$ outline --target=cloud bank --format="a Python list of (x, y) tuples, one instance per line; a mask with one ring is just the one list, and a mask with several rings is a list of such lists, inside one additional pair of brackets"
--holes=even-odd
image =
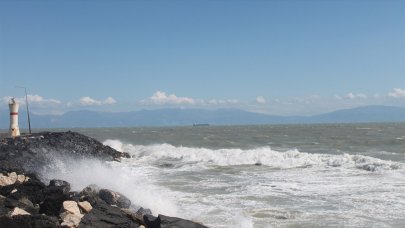
[(266, 104), (267, 102), (267, 100), (262, 96), (257, 96), (256, 98), (256, 102), (260, 104)]
[[(45, 98), (39, 95), (35, 94), (29, 94), (28, 93), (27, 98), (29, 105), (38, 106), (39, 106), (58, 105), (62, 103), (60, 100), (49, 98)], [(8, 104), (13, 97), (9, 96), (6, 96), (1, 99), (2, 103), (7, 104)], [(15, 98), (15, 99), (18, 103), (25, 104), (26, 100), (25, 97), (18, 97), (20, 98)]]
[(193, 106), (191, 105), (198, 106), (221, 105), (236, 104), (240, 102), (236, 99), (211, 99), (209, 100), (199, 99), (188, 97), (181, 97), (174, 94), (167, 94), (166, 92), (160, 91), (156, 91), (152, 96), (146, 99), (140, 101), (141, 104), (146, 105), (186, 105)]
[(80, 98), (78, 103), (82, 106), (96, 106), (107, 105), (111, 105), (117, 103), (117, 101), (113, 98), (111, 96), (106, 98), (105, 100), (97, 100), (92, 98), (88, 96), (87, 96)]
[(405, 98), (405, 89), (398, 88), (394, 88), (393, 91), (388, 93), (388, 96), (395, 98)]

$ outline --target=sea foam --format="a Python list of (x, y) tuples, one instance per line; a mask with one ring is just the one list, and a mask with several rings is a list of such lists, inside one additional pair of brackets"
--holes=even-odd
[(244, 150), (242, 149), (218, 149), (198, 148), (175, 146), (168, 144), (140, 145), (135, 145), (123, 143), (118, 140), (107, 140), (103, 143), (119, 151), (130, 153), (133, 158), (140, 162), (145, 163), (156, 164), (160, 161), (169, 162), (180, 164), (193, 164), (200, 168), (203, 166), (226, 166), (249, 165), (262, 165), (281, 169), (298, 168), (321, 167), (340, 167), (349, 169), (354, 168), (373, 172), (377, 171), (380, 172), (390, 170), (402, 169), (403, 165), (400, 163), (362, 155), (353, 155), (345, 153), (336, 155), (326, 154), (316, 154), (301, 152), (296, 149), (281, 151), (272, 150), (271, 147), (262, 147)]

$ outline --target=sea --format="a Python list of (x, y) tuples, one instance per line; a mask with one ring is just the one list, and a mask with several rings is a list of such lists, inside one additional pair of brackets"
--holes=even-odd
[(129, 197), (134, 205), (151, 209), (153, 213), (179, 217), (202, 223), (209, 227), (239, 227), (244, 228), (263, 227), (405, 227), (405, 123), (372, 123), (366, 124), (267, 125), (256, 126), (198, 126), (70, 129), (94, 138), (119, 151), (127, 152), (132, 156), (119, 162), (103, 162), (92, 159), (72, 162), (56, 161), (52, 170), (42, 174), (46, 179), (59, 178), (71, 182), (73, 190), (79, 190), (90, 184), (94, 184), (118, 191)]

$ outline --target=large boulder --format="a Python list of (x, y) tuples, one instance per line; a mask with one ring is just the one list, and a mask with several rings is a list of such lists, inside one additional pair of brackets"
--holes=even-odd
[(110, 205), (115, 205), (121, 208), (129, 208), (131, 204), (131, 201), (126, 197), (120, 193), (111, 190), (105, 189), (101, 189), (99, 192), (99, 197), (104, 200), (104, 201)]
[(92, 205), (93, 209), (89, 213), (85, 214), (80, 223), (79, 227), (83, 228), (98, 227), (122, 227), (137, 228), (140, 224), (136, 222), (132, 219), (124, 212), (120, 208), (109, 205), (103, 200), (95, 198)]
[(151, 215), (145, 215), (144, 217), (144, 221), (146, 225), (146, 227), (151, 228), (207, 228), (207, 227), (201, 224), (197, 223), (187, 220), (175, 217), (171, 217), (163, 215), (158, 215), (158, 217), (155, 217)]
[(44, 199), (42, 203), (40, 205), (40, 213), (42, 213), (53, 216), (58, 216), (62, 207), (63, 202), (69, 199), (70, 184), (68, 182), (59, 180), (51, 180), (49, 186), (46, 187), (43, 191), (44, 195)]

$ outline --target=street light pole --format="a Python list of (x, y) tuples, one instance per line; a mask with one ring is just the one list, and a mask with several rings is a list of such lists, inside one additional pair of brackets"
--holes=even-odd
[(20, 86), (16, 86), (19, 88), (23, 88), (25, 91), (26, 106), (27, 112), (28, 124), (29, 130), (29, 134), (33, 133), (31, 131), (30, 116), (29, 109), (28, 100), (27, 91), (26, 87)]

